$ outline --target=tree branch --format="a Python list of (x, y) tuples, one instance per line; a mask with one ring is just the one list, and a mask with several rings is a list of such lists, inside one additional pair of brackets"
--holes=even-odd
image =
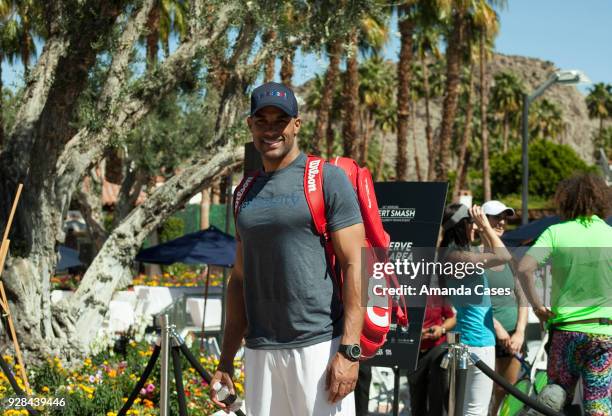
[[(36, 124), (39, 119), (44, 108), (60, 61), (67, 51), (69, 42), (64, 36), (58, 35), (46, 40), (41, 56), (32, 72), (26, 87), (7, 142), (2, 151), (2, 160), (11, 159), (11, 164), (3, 163), (3, 169), (11, 170), (6, 174), (15, 177), (15, 181), (19, 180), (29, 165), (30, 150), (36, 138), (34, 132)], [(20, 155), (16, 159), (14, 155)]]
[(191, 68), (191, 62), (195, 57), (198, 51), (209, 46), (219, 38), (225, 31), (229, 24), (230, 12), (234, 6), (226, 6), (220, 13), (220, 19), (216, 20), (211, 34), (200, 33), (192, 39), (184, 43), (156, 70), (150, 73), (137, 83), (137, 87), (128, 96), (120, 97), (120, 92), (115, 88), (114, 92), (121, 104), (108, 108), (104, 124), (98, 131), (86, 127), (81, 129), (67, 144), (57, 163), (56, 204), (61, 207), (66, 206), (76, 185), (88, 167), (99, 160), (112, 137), (123, 137), (146, 115), (150, 112), (169, 91), (173, 90), (176, 86), (189, 72)]
[(128, 69), (131, 55), (135, 44), (144, 29), (150, 11), (155, 4), (155, 0), (144, 0), (143, 4), (134, 17), (130, 18), (117, 44), (110, 68), (103, 88), (97, 106), (99, 110), (115, 105), (121, 98), (117, 93), (126, 82), (129, 75)]
[(101, 324), (114, 291), (119, 287), (129, 284), (132, 278), (130, 268), (133, 259), (142, 243), (151, 231), (186, 203), (194, 195), (210, 185), (213, 180), (228, 173), (243, 161), (243, 147), (229, 143), (210, 156), (185, 169), (181, 174), (175, 176), (158, 189), (142, 204), (133, 210), (110, 235), (87, 271), (79, 287), (68, 303), (67, 311), (76, 317), (75, 330), (81, 343), (81, 347), (85, 352)]
[[(102, 246), (107, 237), (107, 233), (103, 225), (102, 201), (99, 195), (93, 190), (91, 185), (89, 190), (86, 190), (80, 187), (76, 194), (77, 199), (80, 205), (80, 210), (86, 222), (88, 231), (96, 249), (99, 250)], [(89, 177), (92, 182), (93, 178)]]
[(148, 177), (142, 169), (136, 167), (134, 161), (125, 161), (126, 168), (123, 176), (124, 179), (121, 185), (115, 206), (113, 218), (113, 229), (118, 226), (123, 219), (127, 216), (134, 206), (143, 187), (146, 184)]

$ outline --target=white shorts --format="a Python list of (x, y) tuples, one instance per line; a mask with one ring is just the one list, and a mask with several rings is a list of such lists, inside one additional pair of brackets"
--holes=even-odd
[(330, 416), (334, 415), (351, 416), (355, 415), (354, 393), (350, 393), (342, 401), (332, 404), (328, 401), (328, 392), (326, 388), (326, 372), (328, 364), (336, 353), (340, 342), (340, 337), (332, 340), (301, 348), (273, 350), (250, 349), (245, 348), (245, 398), (246, 412), (248, 416)]

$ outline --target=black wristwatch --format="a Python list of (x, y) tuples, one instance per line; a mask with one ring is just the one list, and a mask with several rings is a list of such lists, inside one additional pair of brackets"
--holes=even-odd
[(339, 347), (338, 352), (339, 352), (345, 356), (348, 360), (355, 362), (359, 360), (361, 356), (361, 348), (359, 344), (352, 344), (348, 345), (346, 344), (341, 344)]

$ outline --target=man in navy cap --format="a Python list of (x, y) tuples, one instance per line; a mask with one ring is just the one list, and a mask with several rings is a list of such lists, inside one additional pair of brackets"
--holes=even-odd
[[(361, 305), (360, 252), (365, 235), (356, 195), (345, 174), (339, 168), (326, 164), (323, 170), (323, 186), (328, 227), (338, 260), (345, 276), (341, 294), (330, 273), (321, 239), (315, 232), (304, 190), (304, 175), (307, 156), (298, 149), (297, 137), (301, 126), (296, 98), (292, 90), (279, 83), (266, 83), (252, 91), (250, 115), (247, 120), (254, 144), (262, 159), (263, 168), (237, 210), (237, 254), (227, 291), (226, 322), (221, 359), (212, 383), (219, 381), (233, 391), (233, 360), (244, 336), (245, 342), (245, 400), (248, 414), (256, 416), (354, 415), (354, 390), (359, 368), (359, 344), (364, 311)], [(219, 406), (227, 409), (212, 392), (211, 396)]]

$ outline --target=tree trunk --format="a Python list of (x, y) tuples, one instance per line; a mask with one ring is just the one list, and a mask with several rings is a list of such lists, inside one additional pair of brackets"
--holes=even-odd
[(400, 13), (402, 15), (398, 24), (401, 38), (401, 43), (399, 61), (397, 66), (398, 74), (397, 112), (397, 140), (396, 171), (396, 180), (401, 181), (406, 181), (408, 177), (408, 142), (410, 111), (410, 88), (411, 68), (413, 56), (413, 45), (414, 21), (409, 15), (408, 6), (401, 6)]
[(469, 80), (468, 92), (466, 106), (465, 124), (461, 142), (455, 179), (453, 189), (453, 193), (452, 198), (453, 202), (457, 202), (459, 199), (459, 194), (461, 187), (462, 177), (464, 176), (464, 172), (467, 168), (466, 157), (467, 150), (472, 131), (473, 106), (472, 99), (474, 86), (473, 73), (474, 64), (470, 63)]
[(387, 140), (385, 140), (384, 135), (385, 134), (381, 135), (381, 155), (379, 159), (378, 164), (376, 171), (375, 177), (375, 181), (379, 182), (382, 178), (382, 173), (384, 166), (384, 159), (385, 151)]
[(313, 152), (316, 154), (321, 154), (321, 144), (326, 133), (327, 126), (330, 122), (330, 118), (333, 102), (335, 87), (339, 72), (339, 67), (341, 50), (342, 44), (338, 38), (330, 44), (328, 53), (329, 59), (329, 65), (326, 72), (323, 89), (317, 113), (316, 121), (313, 139)]
[(200, 215), (200, 229), (204, 230), (210, 227), (210, 218), (211, 196), (211, 191), (210, 187), (205, 189), (201, 192)]
[[(89, 290), (89, 297), (50, 306), (50, 280), (56, 264), (56, 245), (62, 242), (64, 237), (60, 226), (77, 186), (90, 166), (98, 162), (112, 137), (122, 137), (192, 70), (189, 64), (197, 52), (216, 40), (226, 30), (232, 6), (222, 6), (214, 27), (209, 31), (194, 32), (194, 38), (182, 44), (153, 77), (143, 76), (135, 89), (124, 94), (130, 81), (128, 68), (135, 41), (142, 33), (152, 1), (144, 0), (135, 18), (130, 17), (118, 38), (106, 80), (102, 87), (98, 104), (98, 115), (102, 125), (97, 129), (83, 128), (75, 134), (74, 111), (99, 51), (98, 41), (110, 35), (120, 11), (115, 2), (84, 1), (79, 3), (78, 22), (62, 21), (62, 25), (50, 21), (49, 37), (24, 93), (9, 142), (15, 144), (2, 150), (1, 160), (13, 163), (0, 163), (1, 195), (13, 194), (17, 182), (24, 181), (25, 189), (15, 222), (12, 248), (3, 279), (11, 307), (21, 312), (16, 325), (23, 348), (32, 358), (57, 355), (70, 359), (81, 353), (97, 330), (118, 281), (125, 282), (126, 273), (137, 246), (129, 248), (117, 244), (117, 240), (141, 237), (134, 234), (127, 236), (120, 232), (126, 228), (118, 227), (119, 233), (107, 241), (83, 280), (83, 291)], [(162, 215), (158, 220), (156, 208), (150, 207), (142, 224), (151, 229), (166, 218)], [(84, 22), (91, 26), (67, 34), (62, 31)], [(215, 173), (215, 164), (200, 168), (207, 169), (201, 177)], [(0, 215), (5, 216), (8, 200), (1, 200)], [(158, 202), (161, 206), (173, 203), (174, 196)], [(185, 190), (181, 184), (170, 193), (180, 195)], [(52, 2), (48, 7), (62, 9), (62, 2)], [(99, 315), (99, 319), (88, 322), (86, 316)], [(77, 341), (85, 327), (86, 338)]]
[(281, 83), (289, 87), (289, 88), (293, 88), (292, 81), (294, 73), (294, 60), (296, 52), (296, 47), (292, 47), (283, 55), (282, 60), (280, 72)]
[(502, 130), (503, 142), (503, 151), (505, 154), (508, 150), (509, 146), (509, 137), (508, 139), (509, 131), (509, 115), (508, 113), (504, 113), (503, 126), (502, 125), (503, 131)]
[(326, 152), (327, 150), (326, 156), (328, 159), (332, 157), (334, 155), (335, 133), (332, 121), (330, 120), (327, 125), (326, 134)]
[(358, 153), (358, 125), (359, 111), (358, 107), (359, 87), (358, 60), (357, 51), (358, 32), (355, 28), (350, 35), (350, 45), (347, 58), (347, 67), (343, 90), (343, 122), (342, 131), (344, 156), (355, 159), (357, 159)]
[(421, 171), (420, 160), (418, 154), (417, 145), (416, 122), (416, 103), (412, 99), (411, 108), (411, 114), (412, 112), (411, 120), (413, 143), (414, 158), (415, 164), (415, 170), (417, 179), (420, 183), (422, 180), (422, 176)]
[(3, 111), (3, 97), (4, 89), (3, 91), (2, 72), (2, 67), (3, 55), (0, 50), (0, 151), (2, 150), (5, 138), (4, 122)]
[(24, 79), (27, 81), (29, 77), (30, 69), (30, 58), (31, 52), (30, 47), (32, 42), (32, 38), (31, 38), (29, 25), (27, 22), (27, 18), (23, 22), (23, 33), (20, 45), (21, 60), (23, 65), (23, 69)]
[(370, 136), (373, 129), (373, 124), (371, 120), (371, 116), (367, 110), (364, 110), (364, 114), (361, 118), (363, 125), (363, 134), (362, 132), (363, 137), (361, 145), (360, 158), (360, 163), (363, 167), (367, 164), (368, 158), (368, 151)]
[[(275, 64), (276, 58), (273, 54), (265, 61), (264, 74), (264, 82), (269, 82), (274, 79), (275, 71)], [(274, 42), (276, 38), (276, 32), (273, 30), (268, 30), (264, 35), (263, 40), (264, 44)]]
[(439, 148), (436, 165), (436, 179), (440, 181), (447, 181), (451, 162), (451, 142), (458, 103), (458, 99), (460, 87), (460, 74), (463, 45), (465, 41), (465, 24), (463, 14), (458, 11), (453, 12), (452, 27), (446, 50), (447, 74), (440, 132), (439, 139)]
[(490, 176), (489, 153), (488, 127), (487, 122), (488, 96), (488, 81), (486, 72), (485, 34), (481, 31), (480, 40), (480, 82), (481, 86), (480, 91), (481, 119), (481, 137), (482, 147), (483, 169), (483, 179), (484, 201), (488, 201), (491, 200), (491, 183)]
[(433, 134), (431, 125), (430, 104), (429, 72), (426, 60), (424, 55), (422, 55), (423, 82), (425, 106), (426, 124), (425, 128), (426, 138), (426, 142), (428, 154), (428, 166), (426, 180), (429, 181), (433, 180), (434, 175), (435, 155), (433, 141)]
[(148, 17), (146, 27), (147, 31), (146, 40), (146, 67), (147, 71), (151, 71), (157, 63), (157, 57), (159, 48), (158, 45), (160, 35), (159, 31), (160, 25), (161, 10), (157, 4), (151, 10)]
[(469, 184), (467, 184), (468, 170), (468, 169), (470, 162), (472, 153), (469, 148), (468, 148), (466, 152), (465, 161), (462, 169), (459, 173), (459, 177), (460, 177), (458, 185), (459, 190), (460, 189), (468, 189)]

